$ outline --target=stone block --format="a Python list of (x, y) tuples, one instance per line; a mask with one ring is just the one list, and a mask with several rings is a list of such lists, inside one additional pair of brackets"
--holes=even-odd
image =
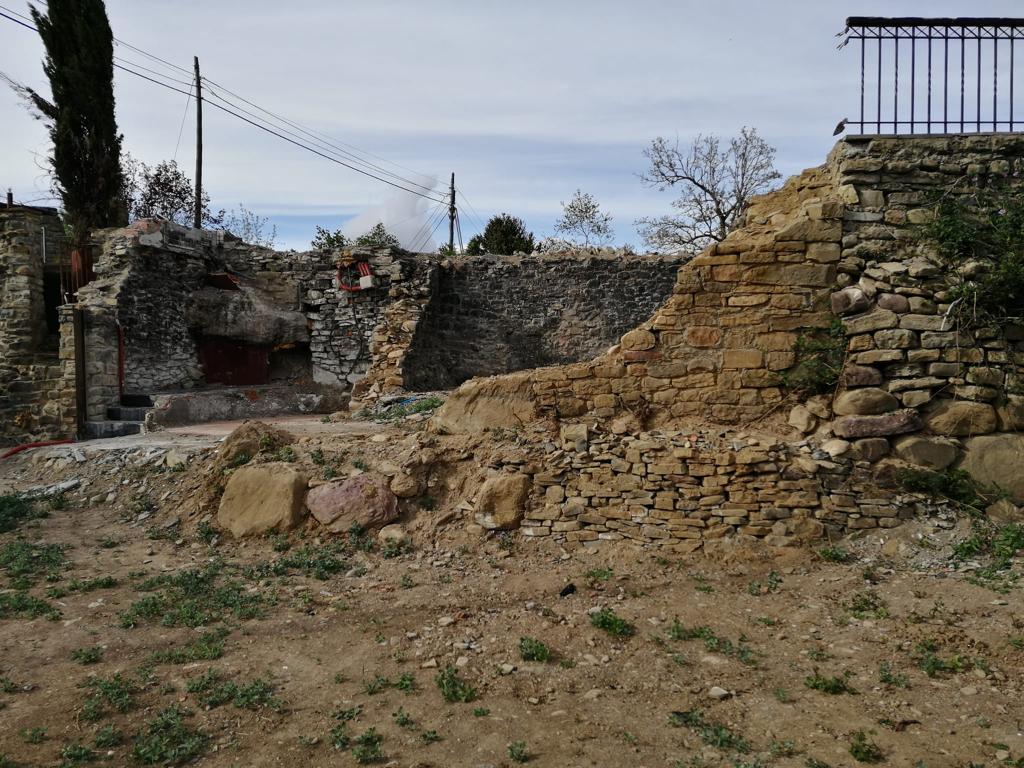
[(926, 415), (926, 423), (933, 432), (939, 435), (960, 437), (990, 433), (996, 430), (997, 419), (994, 407), (990, 404), (959, 400), (942, 399), (933, 402)]
[(843, 438), (882, 437), (918, 431), (922, 428), (923, 424), (920, 417), (915, 410), (904, 409), (879, 415), (853, 415), (841, 417), (833, 422), (833, 430), (836, 435)]

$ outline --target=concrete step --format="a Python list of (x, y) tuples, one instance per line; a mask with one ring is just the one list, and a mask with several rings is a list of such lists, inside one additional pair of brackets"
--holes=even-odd
[(114, 421), (132, 421), (143, 422), (146, 415), (152, 408), (121, 405), (119, 406), (109, 406), (107, 409), (107, 418)]
[(111, 421), (95, 421), (86, 423), (86, 436), (90, 439), (97, 439), (110, 438), (138, 434), (142, 432), (142, 424), (137, 421)]

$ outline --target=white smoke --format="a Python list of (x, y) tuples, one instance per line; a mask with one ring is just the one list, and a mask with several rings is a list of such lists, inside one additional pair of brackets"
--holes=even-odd
[[(436, 251), (438, 242), (431, 233), (439, 219), (440, 209), (439, 204), (411, 192), (396, 190), (394, 195), (387, 197), (379, 204), (371, 207), (346, 223), (342, 229), (348, 238), (353, 239), (366, 233), (378, 223), (382, 223), (389, 232), (398, 238), (402, 247), (410, 251), (431, 252)], [(413, 181), (424, 187), (434, 189), (438, 181), (436, 177), (422, 176), (412, 176)], [(442, 193), (435, 191), (432, 196), (436, 198), (443, 197)], [(411, 189), (424, 192), (419, 186), (409, 185)], [(445, 229), (443, 221), (435, 232)]]

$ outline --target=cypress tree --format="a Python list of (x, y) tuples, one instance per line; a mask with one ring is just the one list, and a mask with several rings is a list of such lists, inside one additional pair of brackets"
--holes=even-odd
[(90, 230), (127, 224), (120, 159), (122, 138), (117, 129), (113, 88), (113, 38), (103, 0), (49, 0), (46, 14), (32, 7), (31, 13), (45, 47), (44, 71), (50, 82), (52, 101), (29, 90), (31, 101), (48, 122), (53, 147), (52, 164), (56, 188), (63, 201), (66, 216), (75, 248), (84, 249)]

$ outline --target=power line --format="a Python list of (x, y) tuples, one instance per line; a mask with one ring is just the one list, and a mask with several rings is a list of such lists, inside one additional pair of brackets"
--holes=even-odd
[[(330, 161), (373, 179), (418, 196), (437, 202), (444, 202), (432, 196), (387, 179), (320, 151), (301, 142), (282, 134), (278, 125), (272, 128), (248, 118), (214, 101), (208, 101), (212, 106), (253, 126)], [(189, 92), (157, 80), (131, 68), (115, 61), (113, 66), (147, 81), (190, 97), (191, 83), (187, 83), (165, 75), (159, 74), (134, 62), (129, 62), (134, 67), (138, 67), (167, 80), (190, 86)], [(188, 71), (122, 41), (117, 41), (125, 46), (137, 51), (146, 57), (187, 73)], [(0, 16), (33, 31), (38, 32), (38, 28), (0, 11)], [(402, 178), (405, 183), (431, 191), (430, 188)], [(1, 10), (20, 16), (17, 12), (0, 5)], [(218, 96), (225, 103), (241, 110), (238, 106)], [(369, 163), (354, 158), (353, 162)], [(391, 173), (380, 169), (382, 173)]]
[(410, 241), (414, 252), (419, 252), (431, 239), (433, 235), (446, 218), (447, 210), (443, 205), (437, 208), (432, 216), (428, 217), (424, 224), (420, 229), (418, 234)]
[(461, 190), (461, 188), (457, 188), (457, 194), (462, 197), (463, 200), (467, 205), (469, 209), (469, 213), (471, 218), (481, 231), (486, 228), (486, 226), (482, 218), (477, 214), (476, 210), (472, 205), (466, 196)]
[(415, 250), (415, 246), (429, 229), (430, 225), (438, 215), (443, 215), (444, 209), (443, 204), (436, 206), (433, 210), (429, 210), (424, 218), (424, 221), (408, 242), (413, 246), (412, 250)]
[(184, 126), (187, 116), (190, 103), (192, 99), (191, 85), (186, 102), (181, 123), (179, 128), (179, 132), (172, 161), (176, 163), (176, 158), (179, 148)]

